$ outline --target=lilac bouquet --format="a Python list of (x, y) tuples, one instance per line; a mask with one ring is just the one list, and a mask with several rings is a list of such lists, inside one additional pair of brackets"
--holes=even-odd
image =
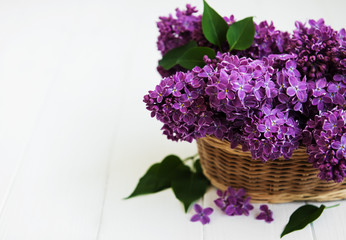
[[(208, 21), (205, 9), (203, 16), (196, 14), (196, 9), (188, 4), (185, 11), (176, 10), (176, 16), (161, 17), (157, 25), (160, 33), (157, 44), (159, 51), (164, 55), (157, 70), (163, 78), (159, 84), (143, 98), (151, 115), (163, 123), (162, 129), (167, 138), (175, 141), (182, 140), (189, 141), (211, 135), (221, 140), (229, 140), (231, 149), (241, 144), (243, 151), (250, 151), (253, 158), (264, 162), (282, 157), (288, 160), (295, 149), (302, 146), (306, 147), (309, 156), (307, 160), (320, 171), (319, 178), (341, 182), (346, 176), (346, 38), (345, 29), (337, 31), (326, 25), (323, 19), (316, 21), (310, 19), (307, 25), (297, 21), (293, 34), (276, 30), (273, 23), (261, 22), (257, 25), (249, 18), (236, 22), (234, 16), (226, 17), (221, 20), (215, 17), (213, 24), (220, 29), (226, 29), (224, 33), (220, 30), (214, 39), (208, 31)], [(239, 29), (243, 30), (247, 35), (237, 35)], [(210, 7), (208, 14), (214, 15)], [(186, 61), (192, 57), (193, 61)]]

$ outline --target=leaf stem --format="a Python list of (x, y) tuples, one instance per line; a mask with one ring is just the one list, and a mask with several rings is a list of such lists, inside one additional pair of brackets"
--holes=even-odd
[(336, 204), (331, 206), (325, 207), (327, 209), (337, 207), (341, 204)]
[(184, 159), (183, 158), (183, 162), (185, 162), (190, 160), (194, 160), (198, 155), (198, 153), (195, 154), (195, 155), (188, 157)]

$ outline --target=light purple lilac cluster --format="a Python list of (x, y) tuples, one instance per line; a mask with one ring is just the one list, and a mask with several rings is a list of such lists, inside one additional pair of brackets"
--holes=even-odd
[(214, 201), (215, 205), (219, 207), (225, 214), (231, 216), (240, 215), (244, 215), (248, 216), (250, 211), (253, 209), (253, 205), (250, 204), (250, 197), (246, 197), (245, 194), (246, 194), (245, 190), (241, 188), (237, 189), (229, 187), (226, 191), (217, 190), (217, 192), (218, 198)]
[[(240, 143), (244, 151), (251, 151), (252, 157), (264, 161), (282, 156), (289, 159), (294, 149), (298, 148), (302, 130), (298, 124), (305, 119), (300, 119), (302, 105), (307, 99), (307, 83), (301, 79), (294, 67), (293, 55), (272, 55), (261, 60), (254, 60), (247, 58), (243, 58), (227, 53), (218, 53), (215, 60), (206, 59), (207, 65), (202, 68), (196, 67), (187, 73), (179, 72), (167, 78), (164, 78), (154, 91), (150, 91), (144, 98), (147, 108), (151, 112), (151, 116), (164, 123), (163, 132), (170, 140), (184, 140), (190, 142), (194, 139), (212, 135), (222, 140), (229, 140), (233, 149)], [(274, 63), (282, 67), (273, 68)]]
[[(229, 141), (232, 149), (240, 143), (244, 151), (250, 151), (253, 158), (264, 161), (278, 159), (281, 155), (286, 159), (290, 158), (294, 150), (303, 145), (307, 147), (310, 162), (320, 170), (319, 178), (327, 180), (342, 181), (346, 174), (345, 163), (346, 157), (343, 148), (346, 141), (345, 131), (344, 112), (346, 108), (346, 30), (335, 31), (321, 20), (310, 20), (307, 25), (296, 21), (296, 29), (292, 35), (275, 29), (272, 23), (263, 22), (254, 25), (256, 30), (253, 45), (247, 50), (223, 54), (219, 52), (214, 60), (205, 58), (206, 65), (202, 68), (196, 67), (190, 72), (176, 66), (168, 71), (161, 69), (161, 74), (165, 77), (157, 87), (143, 98), (152, 116), (164, 123), (162, 130), (169, 139), (189, 141), (209, 135), (213, 135), (219, 139)], [(176, 17), (161, 18), (158, 24), (160, 31), (158, 43), (159, 50), (164, 53), (191, 40), (197, 41), (198, 45), (213, 47), (204, 37), (201, 28), (201, 16), (195, 16), (196, 9), (188, 5), (185, 11), (177, 10)], [(339, 119), (338, 131), (325, 128), (333, 118)], [(228, 24), (234, 23), (234, 16), (225, 19)], [(330, 117), (331, 112), (334, 117)]]

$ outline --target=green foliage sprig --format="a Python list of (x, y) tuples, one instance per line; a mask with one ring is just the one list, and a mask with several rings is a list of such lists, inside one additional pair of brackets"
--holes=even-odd
[(316, 220), (323, 213), (324, 209), (329, 208), (336, 207), (340, 205), (338, 204), (328, 207), (322, 204), (320, 207), (308, 204), (301, 207), (294, 211), (290, 217), (289, 221), (285, 227), (280, 237), (281, 238), (287, 234), (304, 228), (309, 224)]
[[(176, 197), (176, 198), (182, 202), (184, 206), (185, 212), (187, 212), (191, 204), (203, 196), (210, 184), (208, 179), (203, 174), (200, 162), (196, 155), (183, 160), (181, 160), (177, 155), (169, 155), (163, 159), (160, 163), (154, 163), (140, 179), (134, 191), (126, 199), (145, 194), (155, 193), (171, 187)], [(191, 166), (185, 164), (189, 161), (192, 161)]]
[[(204, 37), (212, 44), (221, 51), (229, 44), (229, 51), (236, 50), (244, 50), (250, 47), (254, 39), (255, 29), (252, 16), (239, 21), (235, 22), (229, 26), (224, 19), (214, 9), (210, 7), (206, 1), (204, 1), (204, 9), (202, 17), (202, 28)], [(183, 46), (175, 48), (167, 52), (159, 62), (159, 65), (168, 70), (177, 65), (190, 70), (194, 67), (197, 66), (203, 67), (205, 64), (202, 58), (206, 55), (211, 59), (215, 58), (216, 54), (214, 49), (206, 47), (198, 47), (196, 42), (192, 41)]]

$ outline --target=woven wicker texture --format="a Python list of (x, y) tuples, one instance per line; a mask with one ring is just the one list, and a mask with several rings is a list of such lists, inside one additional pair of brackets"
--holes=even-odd
[(215, 187), (224, 190), (229, 186), (236, 188), (246, 188), (248, 195), (252, 197), (252, 202), (262, 202), (279, 203), (297, 201), (328, 201), (346, 199), (346, 180), (341, 183), (328, 182), (321, 180), (317, 177), (318, 172), (307, 160), (307, 156), (305, 148), (300, 148), (296, 150), (290, 160), (279, 159), (263, 163), (259, 160), (252, 160), (250, 152), (243, 152), (240, 146), (231, 150), (229, 142), (219, 140), (214, 137), (206, 137), (197, 140), (198, 150), (203, 170), (206, 176)]

